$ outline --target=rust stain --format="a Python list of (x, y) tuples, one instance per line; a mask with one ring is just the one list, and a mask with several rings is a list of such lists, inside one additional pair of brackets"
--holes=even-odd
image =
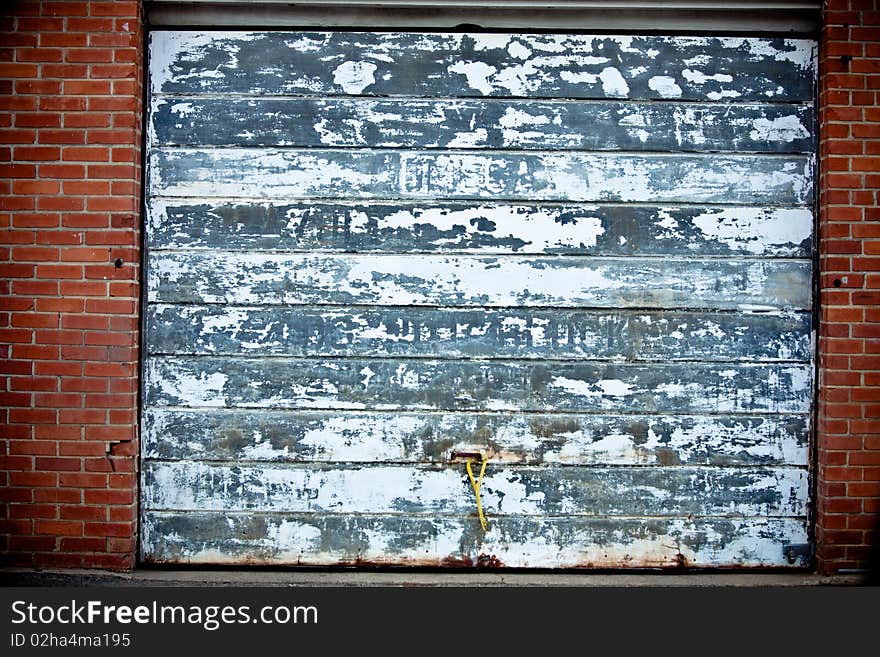
[(504, 564), (494, 555), (489, 555), (481, 553), (477, 559), (477, 567), (482, 568), (503, 568)]
[(444, 558), (439, 562), (442, 567), (455, 568), (470, 568), (474, 566), (474, 563), (472, 558), (468, 556), (461, 556), (457, 557), (451, 555)]

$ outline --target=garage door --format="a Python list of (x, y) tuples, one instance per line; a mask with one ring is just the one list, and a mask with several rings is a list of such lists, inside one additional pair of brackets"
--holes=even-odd
[[(809, 539), (809, 443), (813, 382), (812, 292), (815, 42), (800, 40), (698, 37), (391, 33), (195, 32), (153, 32), (150, 45), (145, 352), (142, 428), (142, 555), (147, 562), (562, 567), (799, 565)], [(485, 530), (465, 463), (469, 457), (475, 479), (487, 459), (480, 494)]]

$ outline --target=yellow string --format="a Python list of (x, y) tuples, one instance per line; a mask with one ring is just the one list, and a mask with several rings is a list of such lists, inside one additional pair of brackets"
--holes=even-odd
[(482, 458), (482, 464), (479, 477), (475, 480), (471, 467), (472, 458), (468, 458), (466, 462), (466, 469), (475, 494), (480, 522), (484, 533), (487, 529), (487, 524), (482, 507), (480, 492), (482, 479), (486, 469), (488, 460), (485, 454)]

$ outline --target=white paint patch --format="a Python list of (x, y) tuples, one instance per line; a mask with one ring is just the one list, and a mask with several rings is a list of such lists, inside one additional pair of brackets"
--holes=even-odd
[(509, 106), (505, 108), (505, 112), (499, 120), (499, 125), (504, 128), (515, 129), (526, 126), (547, 125), (550, 123), (550, 119), (544, 114), (535, 115), (517, 108)]
[(683, 93), (681, 88), (676, 82), (675, 78), (668, 76), (654, 76), (648, 80), (648, 87), (655, 91), (664, 98), (679, 98)]
[(559, 74), (561, 79), (571, 84), (582, 84), (593, 85), (598, 81), (599, 77), (598, 75), (584, 72), (579, 72), (563, 71)]
[(478, 51), (497, 50), (502, 50), (507, 48), (511, 38), (511, 35), (490, 33), (475, 33), (466, 35), (472, 40), (474, 50)]
[(607, 67), (599, 74), (599, 78), (602, 82), (603, 90), (606, 96), (613, 97), (619, 97), (623, 98), (627, 97), (629, 93), (629, 89), (628, 85), (618, 70), (613, 67)]
[(788, 61), (793, 63), (803, 70), (815, 69), (815, 42), (807, 40), (786, 39), (783, 43), (787, 49), (781, 50), (775, 47), (771, 41), (764, 39), (746, 39), (739, 42), (747, 44), (752, 55), (756, 57), (771, 57), (777, 61)]
[(146, 369), (146, 378), (149, 386), (154, 386), (160, 390), (162, 394), (175, 403), (212, 407), (223, 407), (226, 403), (224, 389), (229, 377), (221, 372), (195, 374), (177, 366), (173, 363), (167, 363), (167, 370), (168, 376), (162, 376), (156, 359), (148, 359)]
[(185, 118), (195, 113), (196, 111), (191, 102), (180, 102), (173, 104), (170, 108), (171, 113), (176, 114), (182, 118)]
[(679, 227), (678, 222), (673, 215), (666, 210), (659, 210), (657, 216), (661, 219), (656, 223), (657, 227), (664, 229), (668, 233), (665, 235), (657, 237), (659, 238), (665, 238), (674, 237), (678, 235), (677, 231)]
[(629, 135), (638, 138), (642, 143), (646, 142), (650, 135), (647, 129), (647, 122), (644, 114), (640, 113), (631, 113), (619, 119), (618, 124), (625, 127)]
[(341, 86), (346, 94), (357, 95), (362, 93), (366, 88), (375, 83), (375, 79), (374, 74), (377, 68), (372, 62), (346, 61), (341, 64), (334, 70), (333, 75), (334, 84)]
[(364, 189), (397, 181), (397, 172), (386, 167), (375, 167), (371, 169), (358, 165), (358, 160), (371, 154), (361, 151), (341, 160), (308, 152), (277, 150), (232, 148), (211, 150), (203, 159), (203, 164), (191, 167), (185, 174), (189, 179), (171, 183), (162, 180), (163, 166), (162, 159), (172, 166), (175, 159), (188, 157), (192, 150), (180, 148), (163, 154), (157, 149), (153, 151), (151, 159), (151, 193), (157, 195), (210, 197), (215, 196), (263, 197), (278, 196), (301, 197), (325, 196), (336, 187), (334, 194), (364, 195)]
[(365, 389), (369, 387), (371, 379), (376, 375), (369, 366), (365, 366), (365, 367), (361, 369), (359, 373), (363, 376), (362, 384)]
[(741, 96), (740, 92), (733, 90), (723, 90), (719, 91), (713, 91), (708, 93), (707, 96), (710, 100), (717, 101), (722, 100), (725, 98), (737, 98)]
[(750, 138), (755, 141), (782, 142), (790, 143), (795, 140), (809, 137), (809, 131), (795, 114), (776, 118), (772, 121), (762, 117), (753, 121)]
[(632, 394), (634, 387), (632, 385), (616, 379), (605, 379), (591, 382), (556, 376), (548, 385), (552, 387), (559, 388), (570, 394), (586, 397), (607, 396), (621, 397)]
[(469, 87), (478, 90), (484, 95), (490, 95), (494, 90), (494, 85), (489, 82), (489, 78), (497, 72), (496, 68), (481, 62), (468, 62), (460, 61), (446, 68), (451, 73), (457, 73), (465, 76)]
[(728, 83), (733, 81), (733, 77), (728, 74), (724, 74), (720, 73), (712, 75), (706, 75), (701, 71), (689, 69), (684, 69), (682, 72), (683, 77), (690, 82), (694, 84), (704, 84), (709, 81), (724, 82)]
[(527, 60), (533, 52), (519, 41), (512, 41), (507, 49), (509, 54), (518, 59)]
[(470, 132), (456, 132), (454, 137), (448, 142), (447, 147), (452, 148), (475, 148), (486, 144), (488, 138), (488, 134), (486, 128), (477, 128)]
[(701, 231), (704, 239), (719, 241), (725, 243), (732, 251), (744, 251), (756, 255), (762, 255), (768, 252), (795, 252), (803, 242), (811, 237), (813, 220), (811, 211), (807, 208), (782, 208), (771, 210), (763, 210), (751, 208), (726, 208), (719, 211), (711, 211), (695, 216), (693, 220), (694, 226)]
[[(702, 85), (708, 82), (729, 83), (733, 81), (733, 77), (728, 74), (724, 74), (720, 73), (711, 75), (707, 75), (700, 71), (689, 69), (685, 69), (682, 73), (684, 78), (693, 84)], [(720, 90), (708, 92), (707, 96), (710, 100), (717, 101), (727, 98), (737, 98), (743, 94), (735, 90), (725, 89)]]

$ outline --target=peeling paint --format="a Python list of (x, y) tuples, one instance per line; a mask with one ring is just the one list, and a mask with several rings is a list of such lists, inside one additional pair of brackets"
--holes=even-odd
[[(814, 43), (806, 40), (755, 39), (704, 37), (465, 34), (272, 33), (222, 32), (207, 33), (154, 32), (151, 36), (152, 67), (150, 76), (153, 93), (175, 93), (191, 89), (193, 85), (208, 93), (338, 93), (339, 87), (333, 80), (333, 67), (327, 67), (325, 60), (367, 62), (376, 66), (375, 81), (368, 90), (376, 95), (395, 95), (405, 90), (408, 95), (436, 96), (441, 88), (449, 95), (529, 95), (535, 97), (557, 97), (600, 98), (618, 95), (623, 88), (617, 79), (609, 86), (599, 77), (612, 61), (628, 87), (628, 97), (635, 99), (663, 98), (647, 81), (660, 76), (682, 79), (683, 70), (701, 70), (714, 63), (714, 76), (730, 76), (744, 99), (813, 100)], [(418, 62), (419, 76), (401, 74), (395, 53), (406, 52)], [(705, 100), (708, 96), (698, 83), (682, 88), (682, 98)], [(292, 46), (298, 57), (289, 57)], [(229, 53), (235, 53), (234, 67)]]
[[(813, 392), (812, 294), (815, 41), (779, 38), (315, 32), (154, 32), (150, 36), (145, 354), (142, 427), (142, 554), (154, 563), (318, 565), (416, 565), (466, 568), (787, 567), (782, 545), (808, 542), (809, 442)], [(481, 494), (489, 516), (488, 531), (481, 530), (471, 487), (454, 451), (480, 452), (490, 459)]]
[(376, 68), (375, 64), (368, 62), (360, 62), (346, 61), (338, 66), (334, 71), (333, 83), (342, 87), (345, 93), (356, 95), (360, 94), (376, 81), (374, 75)]
[[(506, 258), (426, 255), (417, 258), (397, 255), (325, 256), (290, 254), (248, 254), (212, 252), (195, 254), (155, 253), (148, 273), (147, 290), (149, 302), (188, 302), (250, 304), (280, 303), (305, 304), (348, 303), (379, 305), (517, 306), (678, 308), (683, 307), (737, 308), (749, 304), (780, 310), (797, 310), (810, 308), (810, 262), (797, 261), (725, 261), (708, 271), (700, 262), (643, 260), (531, 258), (510, 256)], [(490, 288), (485, 285), (487, 279), (495, 282)]]

